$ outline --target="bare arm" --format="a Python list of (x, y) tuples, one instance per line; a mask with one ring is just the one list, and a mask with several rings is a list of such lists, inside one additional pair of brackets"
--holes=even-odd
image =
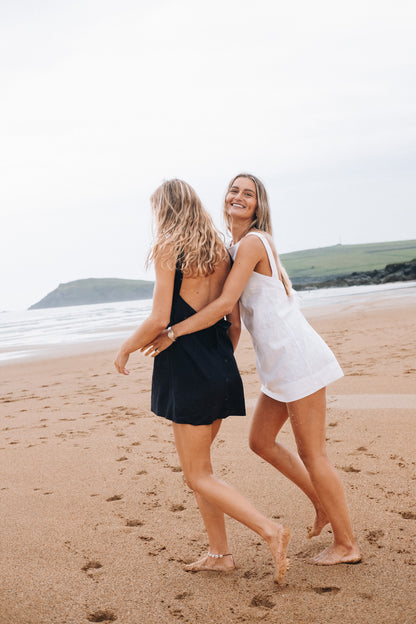
[(239, 246), (234, 263), (229, 275), (226, 280), (221, 295), (215, 300), (198, 312), (172, 327), (174, 331), (175, 338), (201, 330), (213, 325), (219, 320), (225, 316), (232, 314), (234, 307), (237, 303), (250, 277), (261, 257), (264, 249), (263, 245), (257, 237), (251, 236), (242, 240)]
[(130, 374), (125, 367), (131, 353), (143, 347), (150, 342), (164, 330), (169, 322), (171, 311), (175, 271), (161, 266), (160, 262), (155, 262), (156, 277), (152, 308), (152, 312), (147, 318), (127, 340), (122, 344), (114, 362), (116, 369), (123, 374)]
[[(201, 330), (211, 326), (225, 316), (232, 314), (245, 286), (257, 264), (265, 252), (263, 244), (257, 237), (249, 236), (241, 241), (232, 269), (225, 282), (221, 295), (201, 310), (172, 327), (175, 338)], [(156, 355), (153, 349), (157, 348), (159, 353), (173, 344), (167, 336), (165, 331), (161, 335), (151, 341), (142, 349), (148, 355)]]
[(234, 352), (236, 350), (239, 340), (241, 332), (241, 320), (240, 315), (239, 304), (238, 301), (236, 305), (235, 305), (231, 314), (227, 315), (227, 320), (232, 324), (228, 331), (228, 335), (232, 343)]

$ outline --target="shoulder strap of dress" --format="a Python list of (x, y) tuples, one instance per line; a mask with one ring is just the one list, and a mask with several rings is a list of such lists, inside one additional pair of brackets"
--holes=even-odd
[(174, 294), (178, 295), (180, 291), (182, 283), (183, 278), (182, 267), (182, 258), (183, 254), (181, 254), (178, 259), (176, 265), (174, 284)]
[(280, 274), (274, 255), (267, 237), (259, 232), (252, 231), (245, 236), (253, 235), (257, 236), (262, 241), (267, 253), (273, 276), (277, 276), (280, 280)]

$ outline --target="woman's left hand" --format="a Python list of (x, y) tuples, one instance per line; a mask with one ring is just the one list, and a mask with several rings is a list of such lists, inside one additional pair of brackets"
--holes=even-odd
[(150, 355), (151, 357), (155, 357), (163, 351), (168, 348), (173, 344), (172, 340), (167, 336), (167, 330), (165, 330), (155, 338), (152, 342), (143, 347), (140, 351), (144, 352), (145, 357), (146, 356)]

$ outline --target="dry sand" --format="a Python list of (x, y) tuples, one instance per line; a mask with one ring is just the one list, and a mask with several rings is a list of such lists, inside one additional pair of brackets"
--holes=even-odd
[[(118, 376), (112, 366), (113, 350), (1, 367), (1, 421), (0, 464), (1, 544), (0, 624), (81, 624), (90, 621), (116, 621), (120, 624), (264, 622), (271, 623), (415, 624), (416, 620), (415, 386), (416, 297), (369, 297), (309, 311), (306, 316), (336, 352), (347, 376), (328, 388), (328, 451), (344, 483), (357, 538), (363, 552), (363, 563), (354, 566), (314, 567), (305, 561), (332, 541), (328, 529), (312, 541), (306, 540), (306, 528), (314, 518), (310, 503), (299, 490), (248, 449), (247, 440), (250, 418), (259, 388), (249, 337), (244, 332), (237, 354), (247, 396), (248, 416), (226, 420), (213, 450), (216, 473), (245, 494), (266, 514), (282, 521), (293, 529), (289, 552), (292, 564), (282, 588), (274, 584), (271, 555), (257, 536), (231, 519), (227, 520), (231, 547), (238, 567), (237, 572), (222, 577), (214, 573), (187, 574), (182, 567), (206, 551), (206, 537), (192, 494), (184, 484), (173, 442), (170, 424), (149, 413), (151, 362), (140, 355), (132, 356), (131, 377)], [(293, 438), (288, 424), (281, 434), (281, 441), (293, 447)]]

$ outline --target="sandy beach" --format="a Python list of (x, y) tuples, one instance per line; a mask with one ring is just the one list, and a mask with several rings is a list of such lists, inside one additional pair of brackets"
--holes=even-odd
[[(214, 447), (213, 457), (217, 475), (244, 493), (262, 512), (287, 524), (293, 533), (289, 546), (290, 568), (281, 587), (273, 583), (273, 566), (269, 551), (257, 536), (233, 520), (227, 519), (230, 544), (238, 569), (230, 575), (185, 573), (183, 566), (207, 551), (206, 535), (193, 496), (183, 480), (169, 423), (150, 414), (151, 359), (132, 355), (130, 377), (118, 376), (113, 366), (114, 349), (1, 366), (0, 500), (2, 521), (1, 542), (0, 624), (74, 624), (115, 621), (120, 624), (283, 622), (301, 624), (413, 624), (416, 620), (416, 467), (415, 452), (416, 376), (415, 288), (404, 296), (367, 296), (308, 310), (306, 317), (336, 353), (346, 376), (328, 388), (328, 451), (342, 478), (363, 560), (359, 565), (324, 567), (308, 565), (307, 560), (332, 542), (329, 529), (309, 542), (305, 531), (314, 518), (311, 504), (297, 488), (249, 450), (247, 441), (251, 415), (260, 387), (249, 337), (244, 331), (236, 354), (246, 392), (247, 416), (226, 419)], [(281, 434), (282, 443), (295, 447), (289, 424)]]

